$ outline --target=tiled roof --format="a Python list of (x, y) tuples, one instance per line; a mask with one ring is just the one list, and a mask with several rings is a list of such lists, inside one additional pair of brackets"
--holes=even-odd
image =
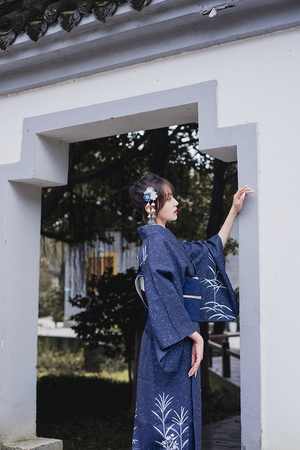
[(49, 26), (57, 22), (65, 31), (69, 32), (78, 25), (83, 16), (91, 13), (100, 21), (104, 23), (114, 14), (119, 6), (123, 4), (128, 4), (135, 10), (139, 12), (152, 1), (150, 0), (61, 0), (54, 2), (51, 0), (15, 0), (0, 0), (0, 48), (5, 51), (8, 46), (13, 44), (17, 36), (24, 32), (35, 42), (47, 32)]

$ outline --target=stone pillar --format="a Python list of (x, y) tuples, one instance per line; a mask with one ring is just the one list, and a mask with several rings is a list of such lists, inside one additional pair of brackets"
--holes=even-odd
[(48, 449), (58, 450), (63, 447), (61, 441), (36, 439), (36, 384), (37, 338), (39, 265), (41, 201), (41, 187), (49, 185), (63, 184), (67, 181), (68, 147), (57, 143), (38, 139), (34, 131), (28, 132), (23, 142), (22, 158), (18, 163), (0, 166), (1, 193), (0, 204), (0, 234), (1, 238), (0, 257), (0, 446), (4, 448), (35, 448), (41, 445)]

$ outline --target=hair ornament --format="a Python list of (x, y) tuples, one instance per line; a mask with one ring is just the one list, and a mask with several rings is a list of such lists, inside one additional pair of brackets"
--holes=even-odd
[(153, 187), (148, 187), (144, 193), (144, 195), (143, 197), (146, 202), (150, 202), (150, 200), (153, 200), (153, 202), (157, 199), (158, 195), (157, 195), (156, 191), (154, 191)]
[[(158, 196), (155, 190), (151, 186), (146, 189), (146, 190), (143, 197), (144, 199), (147, 203), (146, 208), (147, 213), (148, 211), (148, 217), (149, 219), (148, 224), (155, 224), (155, 220), (156, 216), (155, 215), (155, 211), (154, 206), (155, 208), (155, 203), (154, 203)], [(151, 208), (150, 206), (150, 202), (152, 199)]]

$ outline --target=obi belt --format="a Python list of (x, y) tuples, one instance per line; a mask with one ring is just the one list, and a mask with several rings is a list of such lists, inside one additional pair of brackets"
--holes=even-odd
[[(185, 308), (189, 315), (192, 321), (203, 322), (232, 321), (238, 316), (238, 303), (233, 301), (229, 297), (222, 298), (222, 302), (217, 303), (212, 301), (206, 301), (200, 294), (200, 283), (198, 277), (185, 278), (185, 282), (182, 289)], [(140, 272), (135, 279), (135, 287), (144, 305), (147, 316), (148, 314), (148, 304), (145, 293), (143, 272)]]

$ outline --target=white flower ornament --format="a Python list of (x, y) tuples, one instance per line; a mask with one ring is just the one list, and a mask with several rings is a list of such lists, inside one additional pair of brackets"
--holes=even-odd
[(154, 190), (153, 187), (148, 187), (144, 193), (144, 195), (143, 197), (145, 201), (149, 202), (151, 200), (155, 200), (157, 198), (157, 194)]
[[(158, 196), (156, 192), (153, 188), (154, 187), (148, 187), (144, 193), (143, 199), (147, 202), (147, 207), (149, 207), (149, 210), (147, 210), (148, 212), (155, 213), (155, 209), (153, 208), (155, 205), (154, 201), (156, 200)], [(148, 222), (148, 224), (155, 224), (155, 220), (154, 219), (156, 218), (155, 214), (152, 214), (152, 221), (151, 218), (151, 214), (150, 214), (147, 216), (151, 219)], [(151, 207), (152, 206), (151, 212), (150, 209), (150, 203), (149, 203), (152, 199)]]

